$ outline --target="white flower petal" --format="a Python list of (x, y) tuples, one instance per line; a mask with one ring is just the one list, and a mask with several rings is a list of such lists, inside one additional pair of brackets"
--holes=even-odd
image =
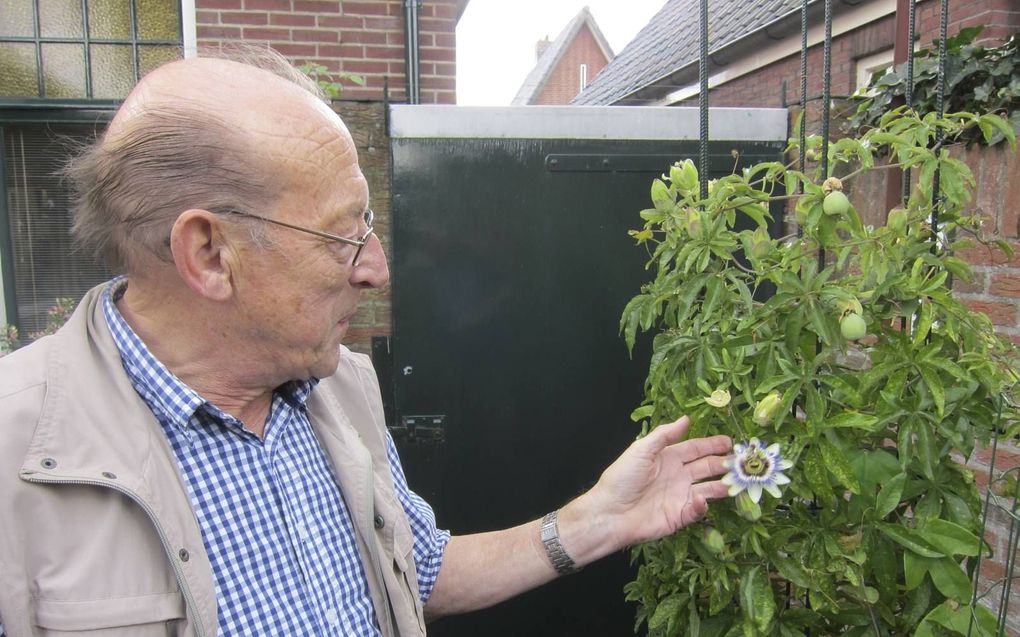
[(777, 499), (781, 497), (781, 492), (779, 488), (773, 484), (767, 483), (761, 486), (773, 497)]
[(732, 497), (737, 495), (744, 490), (742, 486), (734, 485), (729, 486), (728, 495)]
[(781, 449), (779, 443), (775, 443), (768, 446), (765, 450), (766, 454), (773, 455), (771, 456), (779, 457), (781, 453)]
[(777, 485), (784, 485), (790, 483), (790, 480), (785, 474), (779, 473), (774, 474), (772, 482)]
[(722, 477), (721, 482), (727, 485), (734, 485), (735, 483), (733, 474), (727, 473)]
[(749, 496), (753, 502), (758, 503), (761, 497), (762, 493), (762, 485), (755, 483), (753, 483), (747, 486), (747, 492)]

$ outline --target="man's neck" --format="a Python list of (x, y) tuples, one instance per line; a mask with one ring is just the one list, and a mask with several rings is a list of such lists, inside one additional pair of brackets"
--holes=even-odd
[(278, 383), (256, 377), (251, 372), (261, 367), (239, 355), (245, 349), (232, 347), (230, 335), (223, 333), (222, 324), (204, 320), (210, 314), (195, 306), (202, 301), (186, 297), (178, 291), (152, 288), (143, 283), (129, 284), (116, 305), (123, 318), (149, 350), (168, 370), (203, 398), (223, 411), (237, 418), (258, 437), (262, 438), (270, 409), (274, 390)]

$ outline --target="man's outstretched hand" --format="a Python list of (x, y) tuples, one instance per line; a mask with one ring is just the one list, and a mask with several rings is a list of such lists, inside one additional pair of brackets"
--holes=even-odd
[(706, 513), (709, 501), (727, 496), (728, 488), (717, 478), (726, 472), (723, 462), (732, 445), (730, 438), (722, 435), (681, 441), (690, 425), (686, 416), (675, 422), (659, 426), (643, 438), (632, 443), (616, 461), (605, 470), (597, 484), (588, 492), (564, 507), (560, 515), (565, 547), (578, 563), (586, 563), (626, 546), (663, 537), (700, 519)]

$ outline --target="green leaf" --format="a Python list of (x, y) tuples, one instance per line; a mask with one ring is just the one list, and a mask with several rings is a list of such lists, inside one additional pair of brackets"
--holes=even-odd
[(825, 468), (825, 462), (816, 446), (805, 451), (800, 464), (803, 474), (818, 500), (824, 505), (830, 506), (834, 503), (835, 499), (827, 472)]
[(977, 536), (958, 524), (942, 519), (933, 519), (915, 531), (930, 544), (947, 555), (977, 556), (980, 552), (981, 542)]
[(803, 588), (811, 588), (812, 582), (807, 573), (797, 561), (790, 557), (777, 553), (771, 556), (771, 560), (776, 567), (780, 575), (794, 584)]
[(905, 583), (906, 590), (913, 590), (922, 584), (928, 569), (928, 561), (936, 558), (930, 558), (922, 557), (910, 551), (904, 551), (903, 556)]
[(825, 421), (826, 426), (834, 428), (851, 428), (871, 431), (879, 421), (878, 417), (854, 411), (852, 412), (845, 412), (829, 418)]
[(875, 525), (880, 531), (896, 543), (919, 556), (928, 557), (944, 557), (945, 554), (940, 552), (925, 540), (917, 535), (911, 530), (897, 524), (879, 522)]
[(929, 559), (927, 564), (929, 573), (937, 590), (946, 596), (961, 602), (969, 601), (971, 597), (971, 584), (969, 578), (960, 565), (953, 558), (945, 557), (937, 559)]
[(919, 422), (913, 429), (916, 435), (915, 453), (925, 477), (930, 480), (934, 479), (934, 467), (938, 465), (939, 459), (935, 444), (931, 430), (931, 426), (925, 422)]
[(631, 413), (630, 417), (634, 422), (638, 422), (653, 415), (655, 409), (654, 405), (645, 405), (636, 409)]
[(770, 627), (776, 612), (776, 604), (766, 571), (760, 566), (754, 566), (741, 577), (740, 588), (741, 608), (746, 624), (750, 624), (759, 634), (767, 633)]
[(901, 473), (891, 479), (882, 486), (877, 497), (876, 504), (876, 515), (879, 519), (884, 518), (898, 506), (901, 500), (903, 490), (907, 477), (906, 473)]
[(659, 179), (655, 179), (652, 183), (650, 196), (656, 210), (668, 213), (673, 209), (674, 199), (665, 183)]
[(840, 483), (856, 495), (861, 492), (860, 484), (850, 465), (849, 461), (844, 451), (825, 438), (818, 438), (817, 441), (827, 469)]
[(870, 533), (867, 561), (868, 568), (883, 598), (891, 600), (898, 596), (897, 588), (899, 571), (896, 553), (891, 543), (876, 534)]
[(671, 618), (675, 618), (683, 607), (687, 604), (688, 596), (677, 593), (674, 593), (659, 602), (648, 622), (648, 626), (649, 630), (654, 630), (663, 627)]

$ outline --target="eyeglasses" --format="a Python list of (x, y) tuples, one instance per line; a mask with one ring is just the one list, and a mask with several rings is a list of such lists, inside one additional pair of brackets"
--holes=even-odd
[(374, 213), (369, 207), (362, 217), (368, 229), (360, 238), (354, 239), (300, 226), (259, 215), (236, 210), (225, 210), (226, 213), (241, 217), (254, 219), (313, 235), (322, 238), (358, 247), (351, 262), (353, 266), (357, 266), (364, 248), (374, 231)]

